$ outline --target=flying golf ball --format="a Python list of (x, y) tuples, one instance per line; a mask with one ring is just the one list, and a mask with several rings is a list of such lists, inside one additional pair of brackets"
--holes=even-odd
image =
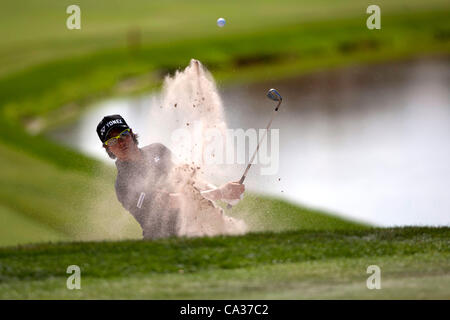
[(219, 18), (217, 21), (217, 24), (219, 27), (223, 27), (224, 26), (226, 22), (224, 18)]

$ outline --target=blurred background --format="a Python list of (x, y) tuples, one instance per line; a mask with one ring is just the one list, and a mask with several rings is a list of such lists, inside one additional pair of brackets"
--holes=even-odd
[[(275, 86), (284, 97), (283, 106), (272, 127), (280, 130), (280, 170), (275, 176), (260, 176), (258, 168), (252, 169), (246, 181), (247, 189), (268, 199), (276, 198), (296, 205), (317, 208), (343, 218), (379, 226), (420, 225), (450, 225), (450, 211), (450, 94), (450, 3), (444, 0), (376, 1), (381, 10), (381, 30), (368, 30), (366, 8), (373, 3), (359, 0), (333, 0), (227, 1), (76, 1), (81, 10), (81, 30), (69, 30), (66, 26), (68, 1), (46, 0), (1, 1), (0, 8), (0, 168), (0, 246), (41, 241), (140, 238), (139, 227), (114, 198), (115, 167), (100, 145), (94, 128), (104, 115), (119, 112), (142, 138), (141, 146), (157, 141), (170, 145), (170, 137), (163, 123), (152, 116), (164, 77), (187, 66), (191, 58), (199, 59), (211, 72), (219, 87), (229, 128), (265, 128), (273, 106), (265, 98), (266, 90)], [(216, 20), (221, 17), (226, 19), (225, 27), (217, 27)], [(222, 182), (239, 177), (223, 175)]]

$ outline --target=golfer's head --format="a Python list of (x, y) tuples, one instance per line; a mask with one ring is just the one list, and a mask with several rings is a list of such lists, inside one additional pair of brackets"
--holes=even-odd
[(123, 118), (119, 115), (110, 115), (104, 117), (97, 126), (97, 133), (101, 141), (109, 156), (113, 159), (117, 158), (120, 160), (126, 160), (129, 156), (130, 153), (136, 151), (137, 143), (138, 145), (137, 137), (132, 131)]

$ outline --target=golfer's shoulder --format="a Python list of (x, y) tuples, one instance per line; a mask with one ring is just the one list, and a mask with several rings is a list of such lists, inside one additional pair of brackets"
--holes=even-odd
[(153, 156), (157, 156), (155, 155), (161, 156), (170, 155), (170, 151), (166, 146), (161, 143), (152, 143), (140, 149), (145, 153), (145, 154)]

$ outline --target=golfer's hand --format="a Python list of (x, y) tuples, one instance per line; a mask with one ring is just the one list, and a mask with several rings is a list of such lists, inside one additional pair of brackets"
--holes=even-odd
[(234, 200), (238, 200), (242, 199), (242, 196), (245, 190), (245, 186), (244, 184), (240, 184), (237, 182), (228, 182), (227, 184), (223, 185), (220, 189), (222, 196), (222, 200), (227, 201)]

